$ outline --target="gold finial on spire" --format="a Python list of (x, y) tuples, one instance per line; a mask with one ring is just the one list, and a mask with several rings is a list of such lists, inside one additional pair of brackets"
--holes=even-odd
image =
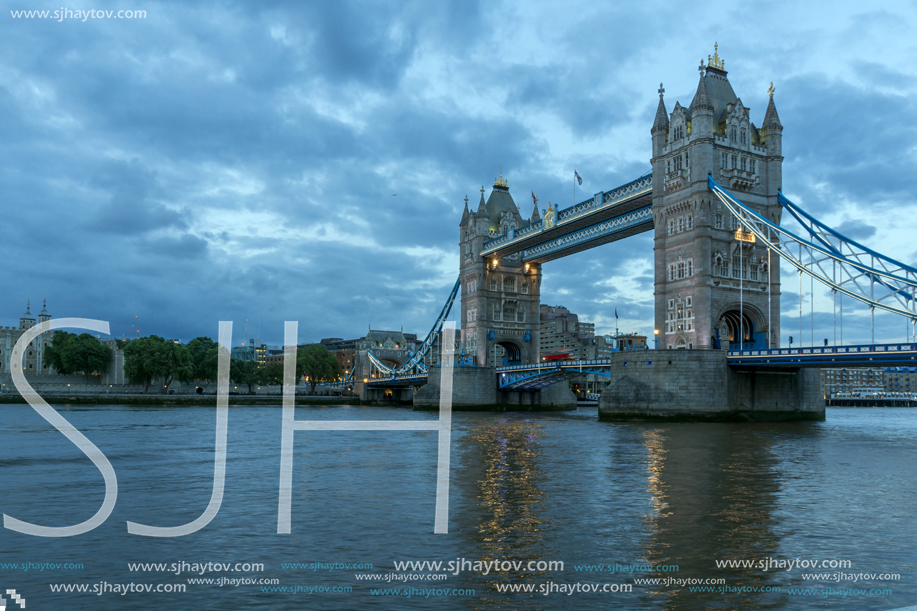
[(708, 55), (708, 67), (710, 67), (721, 70), (725, 70), (725, 64), (724, 60), (720, 59), (718, 55), (718, 43), (715, 43), (715, 52), (713, 56)]
[(774, 85), (773, 87), (773, 82), (771, 82), (769, 87), (767, 91), (768, 91), (770, 98), (774, 98), (773, 97), (775, 90)]
[(500, 187), (507, 188), (508, 186), (507, 181), (503, 178), (502, 173), (502, 168), (500, 171), (500, 177), (495, 179), (494, 187)]

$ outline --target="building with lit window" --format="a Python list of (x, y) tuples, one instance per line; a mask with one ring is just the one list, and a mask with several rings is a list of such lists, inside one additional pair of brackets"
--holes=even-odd
[(821, 381), (823, 396), (828, 399), (835, 398), (838, 393), (884, 392), (886, 388), (886, 369), (880, 368), (829, 368), (821, 370)]

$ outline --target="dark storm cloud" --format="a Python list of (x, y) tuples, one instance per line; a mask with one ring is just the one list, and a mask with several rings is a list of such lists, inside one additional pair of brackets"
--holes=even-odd
[(99, 191), (108, 195), (108, 201), (103, 203), (89, 222), (87, 226), (95, 230), (123, 235), (135, 235), (166, 228), (184, 229), (188, 225), (185, 212), (170, 209), (155, 200), (159, 192), (154, 174), (142, 167), (139, 161), (135, 159), (129, 162), (112, 161), (105, 164), (92, 178), (89, 185)]
[[(917, 104), (911, 96), (905, 96), (895, 91), (853, 86), (821, 75), (811, 74), (787, 80), (785, 97), (778, 100), (778, 111), (784, 124), (785, 178), (787, 190), (805, 193), (808, 208), (814, 212), (823, 211), (836, 206), (840, 198), (855, 202), (866, 210), (874, 207), (878, 200), (888, 199), (910, 202), (917, 187), (917, 175), (912, 170), (913, 161), (911, 152), (917, 132), (917, 124), (897, 119), (912, 116), (917, 112)], [(830, 184), (828, 191), (811, 192), (805, 184)]]

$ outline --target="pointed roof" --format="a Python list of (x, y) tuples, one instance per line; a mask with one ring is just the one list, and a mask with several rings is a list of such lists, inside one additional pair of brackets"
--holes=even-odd
[(771, 83), (769, 90), (769, 101), (762, 127), (763, 129), (774, 128), (778, 128), (782, 129), (782, 125), (780, 122), (778, 114), (776, 110), (773, 98), (774, 91), (773, 83)]
[(41, 316), (49, 316), (51, 315), (47, 312), (46, 305), (46, 298), (43, 298), (43, 308), (41, 312), (40, 313)]
[(531, 223), (536, 223), (540, 220), (540, 216), (539, 211), (537, 205), (537, 200), (535, 200), (533, 204), (533, 212), (531, 217), (530, 220)]
[(712, 111), (714, 107), (707, 92), (706, 81), (704, 74), (702, 72), (694, 98), (689, 106), (692, 114), (698, 110), (702, 109)]
[(478, 208), (477, 213), (479, 216), (484, 213), (485, 209), (485, 205), (484, 194), (485, 189), (482, 185), (480, 192), (481, 190), (481, 196)]
[(663, 96), (665, 91), (662, 83), (660, 83), (660, 87), (658, 91), (659, 95), (659, 102), (651, 132), (668, 129), (669, 123), (668, 114), (665, 107)]
[(517, 226), (523, 224), (519, 210), (514, 201), (507, 188), (494, 187), (486, 203), (485, 212), (489, 221), (489, 229), (496, 231), (499, 229), (501, 221), (505, 212), (509, 212), (517, 218)]
[(464, 209), (460, 224), (465, 224), (469, 216), (468, 202), (468, 198), (466, 194), (464, 202)]
[(22, 315), (22, 319), (34, 319), (33, 315), (30, 312), (30, 300), (27, 300), (27, 308), (26, 313)]

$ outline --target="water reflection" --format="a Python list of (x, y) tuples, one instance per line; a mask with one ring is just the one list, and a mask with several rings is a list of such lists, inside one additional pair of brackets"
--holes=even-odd
[[(466, 453), (469, 458), (466, 472), (460, 477), (466, 486), (473, 486), (467, 493), (477, 500), (475, 511), (476, 525), (467, 531), (481, 561), (503, 560), (528, 562), (543, 560), (554, 550), (545, 547), (543, 533), (552, 526), (550, 519), (546, 518), (545, 493), (539, 488), (546, 476), (539, 465), (540, 441), (545, 432), (543, 422), (519, 416), (511, 415), (496, 421), (483, 421), (470, 433)], [(478, 599), (479, 609), (511, 604), (510, 597), (496, 593), (496, 584), (526, 582), (543, 574), (538, 572), (500, 571), (481, 578), (477, 583), (488, 593)]]
[[(644, 517), (644, 526), (648, 535), (645, 550), (647, 564), (678, 565), (679, 571), (646, 576), (707, 579), (725, 578), (727, 587), (775, 585), (773, 572), (743, 569), (716, 569), (715, 559), (758, 559), (776, 556), (779, 543), (774, 515), (780, 488), (772, 437), (753, 425), (705, 425), (647, 428), (642, 433), (646, 453), (647, 489), (649, 495), (649, 510)], [(760, 609), (779, 608), (782, 603), (779, 593), (696, 593), (685, 587), (659, 587), (654, 596), (663, 600), (665, 609)]]

